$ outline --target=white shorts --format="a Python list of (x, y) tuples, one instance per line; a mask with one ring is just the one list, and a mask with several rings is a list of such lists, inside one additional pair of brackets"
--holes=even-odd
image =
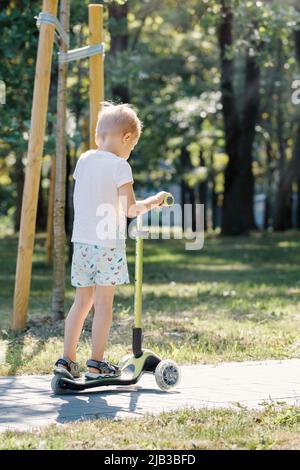
[(94, 245), (75, 242), (73, 245), (74, 249), (73, 251), (71, 271), (71, 284), (75, 287), (84, 287), (96, 285), (117, 285), (129, 283), (129, 279), (126, 256), (126, 250), (125, 246), (116, 248), (107, 248), (100, 245)]

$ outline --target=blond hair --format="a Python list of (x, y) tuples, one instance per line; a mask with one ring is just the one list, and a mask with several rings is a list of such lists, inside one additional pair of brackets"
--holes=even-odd
[(131, 105), (127, 103), (116, 104), (106, 101), (101, 103), (101, 110), (98, 115), (98, 119), (96, 127), (95, 136), (96, 143), (98, 144), (98, 140), (104, 137), (106, 133), (117, 132), (124, 133), (131, 132), (138, 141), (142, 131), (143, 125)]

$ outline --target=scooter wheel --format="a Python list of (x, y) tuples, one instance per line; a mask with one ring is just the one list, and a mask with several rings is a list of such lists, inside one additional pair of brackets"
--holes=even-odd
[(180, 369), (174, 361), (168, 360), (162, 360), (157, 366), (155, 370), (155, 379), (158, 386), (161, 390), (169, 390), (175, 387), (179, 384), (181, 376)]
[(63, 394), (68, 393), (68, 390), (66, 389), (61, 387), (60, 382), (61, 376), (57, 374), (58, 375), (54, 375), (51, 381), (51, 387), (54, 394)]

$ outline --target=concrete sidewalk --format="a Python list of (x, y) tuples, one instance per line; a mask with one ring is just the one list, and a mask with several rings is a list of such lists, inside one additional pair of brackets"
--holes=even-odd
[(264, 402), (284, 402), (300, 406), (300, 359), (279, 361), (224, 363), (216, 366), (208, 365), (181, 366), (182, 378), (180, 386), (172, 392), (164, 392), (159, 390), (152, 375), (144, 375), (138, 384), (128, 387), (105, 387), (68, 395), (54, 396), (50, 386), (51, 376), (42, 375), (34, 376), (0, 377), (0, 430), (14, 429), (26, 430), (55, 423), (61, 423), (105, 417), (112, 418), (121, 418), (142, 417), (146, 412), (155, 413), (187, 407), (202, 408), (230, 407), (237, 410), (241, 405), (251, 408), (261, 408)]

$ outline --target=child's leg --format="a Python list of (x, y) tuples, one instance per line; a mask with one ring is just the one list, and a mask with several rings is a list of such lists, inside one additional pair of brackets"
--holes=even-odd
[[(94, 294), (94, 315), (92, 329), (92, 354), (91, 358), (98, 361), (102, 361), (112, 321), (112, 309), (115, 290), (115, 286), (105, 286), (97, 285)], [(98, 370), (89, 367), (90, 372), (98, 372)]]
[(74, 362), (76, 361), (76, 350), (77, 346), (84, 322), (93, 304), (93, 297), (95, 289), (95, 286), (91, 286), (87, 287), (77, 287), (74, 302), (71, 308), (65, 321), (64, 351), (64, 356)]

